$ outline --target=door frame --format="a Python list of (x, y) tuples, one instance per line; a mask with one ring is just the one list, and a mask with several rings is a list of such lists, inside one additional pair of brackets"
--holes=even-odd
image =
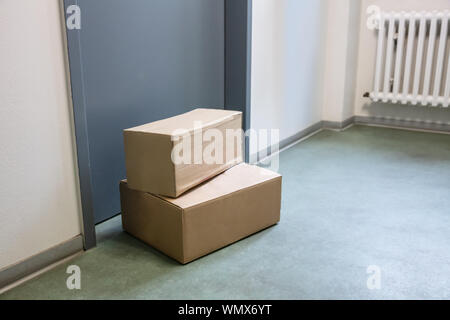
[(91, 173), (87, 124), (86, 109), (85, 85), (83, 75), (83, 69), (81, 49), (80, 30), (68, 30), (66, 26), (67, 16), (67, 8), (71, 5), (79, 5), (78, 0), (64, 0), (63, 5), (64, 26), (67, 42), (67, 48), (69, 64), (70, 78), (70, 83), (74, 120), (78, 168), (82, 213), (82, 230), (84, 249), (87, 250), (96, 246), (96, 238), (94, 216)]
[[(243, 112), (243, 129), (247, 130), (251, 128), (250, 120), (251, 112), (251, 71), (252, 37), (252, 0), (225, 0), (225, 97), (224, 108), (230, 110), (237, 110)], [(245, 161), (249, 162), (249, 137), (245, 135)]]

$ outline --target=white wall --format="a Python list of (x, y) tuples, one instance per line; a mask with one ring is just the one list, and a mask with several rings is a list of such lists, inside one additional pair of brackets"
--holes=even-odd
[[(450, 123), (450, 109), (431, 108), (374, 103), (363, 97), (364, 93), (372, 90), (374, 73), (377, 32), (366, 29), (366, 9), (370, 4), (378, 5), (383, 10), (392, 11), (429, 10), (450, 9), (450, 0), (358, 0), (298, 1), (284, 1), (256, 0), (254, 6), (252, 67), (252, 114), (251, 119), (253, 128), (281, 128), (281, 139), (294, 134), (310, 124), (318, 121), (318, 105), (322, 110), (320, 120), (341, 122), (355, 115)], [(286, 44), (284, 33), (292, 39), (296, 44)], [(298, 16), (298, 19), (290, 21), (285, 16)], [(318, 91), (322, 90), (322, 100), (316, 96)], [(256, 148), (253, 141), (252, 154)], [(304, 72), (310, 68), (315, 71)], [(323, 55), (317, 50), (324, 50)], [(304, 84), (309, 80), (309, 87)], [(301, 61), (295, 57), (303, 57)], [(318, 90), (310, 90), (313, 86)], [(312, 104), (304, 104), (305, 100)], [(287, 2), (292, 5), (287, 8)], [(312, 43), (309, 47), (304, 44)], [(292, 29), (287, 28), (289, 23)], [(301, 67), (303, 72), (298, 72)]]
[(65, 65), (65, 57), (60, 14), (59, 0), (1, 0), (0, 5), (0, 120), (0, 176), (2, 180), (0, 187), (0, 269), (11, 265), (81, 234), (80, 211), (72, 129), (71, 109), (69, 104)]
[(359, 37), (360, 8), (361, 0), (339, 0), (339, 1), (328, 1), (326, 51), (324, 85), (323, 120), (337, 122), (341, 122), (353, 116), (353, 102), (355, 97), (358, 47)]
[[(280, 139), (283, 140), (320, 121), (322, 116), (323, 82), (324, 52), (326, 24), (327, 0), (255, 0), (253, 4), (252, 41), (251, 108), (251, 128), (256, 129), (280, 129)], [(260, 145), (259, 149), (255, 144), (255, 140), (251, 137), (250, 154), (254, 155), (257, 151), (265, 148), (267, 144)]]
[(372, 116), (392, 119), (425, 121), (434, 122), (450, 123), (450, 109), (433, 108), (420, 106), (408, 106), (378, 103), (370, 103), (369, 99), (361, 97), (366, 91), (372, 91), (374, 75), (376, 46), (376, 31), (369, 30), (366, 26), (367, 17), (366, 10), (369, 5), (377, 5), (384, 11), (410, 11), (450, 9), (450, 0), (383, 0), (362, 0), (360, 28), (360, 33), (358, 63), (358, 67), (356, 92), (354, 106), (354, 113), (358, 116)]

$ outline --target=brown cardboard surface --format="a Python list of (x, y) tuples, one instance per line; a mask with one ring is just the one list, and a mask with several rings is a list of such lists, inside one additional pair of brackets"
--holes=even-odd
[(167, 201), (181, 208), (186, 209), (226, 195), (264, 182), (279, 177), (279, 174), (257, 166), (249, 165), (243, 163), (238, 165), (237, 165), (203, 184), (200, 185), (190, 192), (185, 193), (182, 197), (174, 198), (162, 197)]
[(120, 185), (122, 210), (122, 217), (124, 230), (182, 263), (187, 263), (277, 223), (280, 219), (281, 193), (281, 176), (265, 169), (249, 165), (243, 163), (232, 168), (216, 177), (193, 189), (176, 199), (172, 199), (130, 189), (126, 181), (122, 181)]
[(122, 213), (122, 222), (124, 230), (145, 242), (150, 244), (159, 250), (179, 261), (183, 259), (182, 242), (182, 219), (180, 219), (180, 209), (151, 194), (133, 190), (128, 187), (127, 183), (123, 181), (120, 185), (120, 189)]
[[(224, 140), (222, 154), (230, 153), (234, 156), (221, 163), (206, 164), (208, 163), (195, 164), (193, 160), (191, 164), (173, 164), (171, 157), (172, 149), (182, 140), (174, 141), (173, 138), (179, 136), (173, 133), (178, 129), (185, 129), (186, 134), (190, 135), (192, 140), (191, 148), (194, 149), (194, 134), (202, 133), (207, 129), (213, 128), (219, 130), (225, 137), (226, 129), (242, 129), (242, 113), (237, 111), (206, 109), (197, 109), (190, 112), (171, 118), (124, 130), (124, 139), (127, 177), (129, 187), (136, 190), (173, 197), (177, 197), (188, 190), (213, 177), (238, 163), (242, 162), (243, 140), (240, 136), (233, 149)], [(217, 142), (204, 140), (202, 145), (203, 150)], [(201, 121), (202, 125), (200, 129), (194, 127), (196, 121)]]

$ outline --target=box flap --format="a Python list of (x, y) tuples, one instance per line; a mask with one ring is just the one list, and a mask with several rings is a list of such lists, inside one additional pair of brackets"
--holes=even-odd
[(163, 199), (181, 208), (185, 209), (226, 195), (247, 188), (257, 185), (281, 176), (276, 173), (260, 167), (242, 163), (229, 169), (223, 173), (176, 198), (160, 197)]
[(176, 116), (158, 121), (127, 129), (123, 131), (127, 131), (158, 134), (173, 136), (174, 130), (185, 129), (186, 133), (194, 130), (194, 125), (196, 121), (201, 121), (202, 125), (202, 128), (205, 128), (216, 125), (219, 123), (231, 120), (242, 114), (240, 111), (235, 111), (215, 109), (204, 109), (200, 108), (189, 112)]

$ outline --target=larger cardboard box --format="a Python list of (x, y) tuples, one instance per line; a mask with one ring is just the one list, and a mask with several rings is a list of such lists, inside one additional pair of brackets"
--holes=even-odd
[(232, 243), (279, 222), (280, 218), (281, 188), (281, 176), (266, 169), (241, 163), (216, 177), (193, 189), (176, 199), (159, 196), (130, 189), (125, 180), (120, 183), (123, 228), (127, 232), (166, 254), (184, 264)]
[[(128, 186), (133, 189), (173, 197), (177, 197), (188, 190), (209, 179), (242, 161), (243, 146), (242, 113), (237, 111), (206, 109), (197, 109), (178, 116), (124, 130), (124, 137), (125, 155)], [(173, 160), (172, 153), (179, 156), (179, 162)], [(223, 140), (217, 139), (214, 135), (218, 132), (222, 136)], [(214, 156), (208, 158), (203, 156), (209, 154)]]

